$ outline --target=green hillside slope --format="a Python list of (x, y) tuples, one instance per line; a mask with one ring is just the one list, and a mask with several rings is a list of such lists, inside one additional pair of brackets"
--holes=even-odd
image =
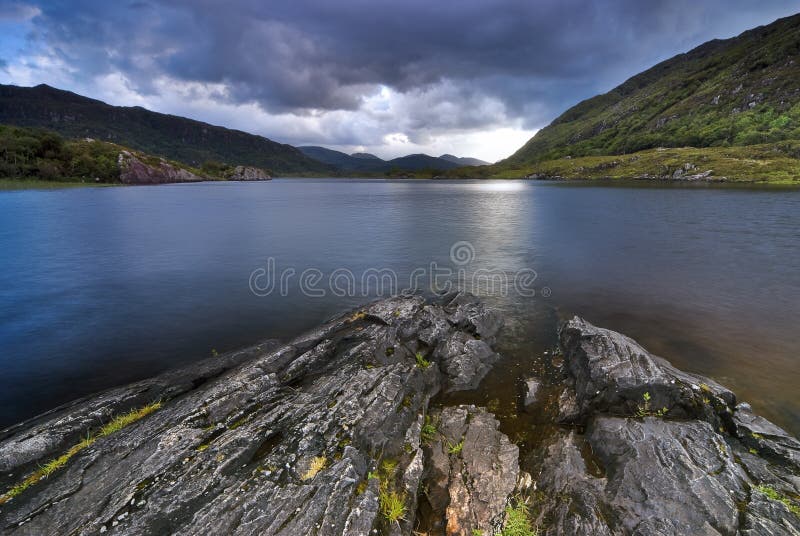
[(330, 173), (331, 167), (308, 157), (294, 147), (272, 141), (264, 137), (216, 126), (185, 118), (154, 112), (138, 107), (117, 107), (92, 99), (44, 85), (28, 88), (0, 84), (0, 123), (49, 129), (71, 138), (88, 137), (120, 144), (131, 148), (182, 162), (197, 167), (210, 159), (232, 165), (248, 165), (269, 169), (278, 174)]
[(618, 155), (660, 147), (738, 147), (800, 139), (800, 14), (746, 32), (732, 39), (710, 41), (686, 53), (673, 57), (634, 77), (607, 93), (584, 101), (568, 110), (536, 135), (513, 155), (493, 168), (496, 173), (514, 169), (524, 169), (544, 161), (570, 156)]

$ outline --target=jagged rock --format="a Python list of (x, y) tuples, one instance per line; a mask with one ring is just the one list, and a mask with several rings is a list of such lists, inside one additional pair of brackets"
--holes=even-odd
[[(619, 333), (598, 328), (577, 317), (563, 326), (560, 339), (569, 376), (562, 398), (573, 400), (587, 429), (585, 437), (575, 432), (557, 434), (542, 462), (538, 482), (538, 495), (542, 500), (539, 516), (546, 534), (760, 534), (800, 534), (800, 489), (799, 442), (775, 425), (753, 414), (747, 404), (735, 405), (735, 395), (709, 379), (683, 373)], [(663, 404), (668, 410), (663, 416), (653, 416)], [(650, 393), (650, 404), (646, 404), (641, 395)], [(638, 414), (638, 418), (623, 416)]]
[(234, 181), (258, 181), (271, 180), (270, 174), (266, 171), (260, 168), (249, 166), (237, 166), (225, 177), (229, 180)]
[[(410, 534), (414, 526), (417, 494), (426, 460), (420, 441), (421, 426), (430, 400), (449, 379), (443, 363), (420, 366), (411, 349), (427, 347), (418, 337), (433, 321), (454, 314), (446, 305), (426, 304), (421, 297), (397, 297), (340, 316), (284, 345), (265, 344), (188, 369), (91, 397), (4, 432), (0, 443), (4, 480), (0, 493), (42, 464), (59, 455), (114, 414), (160, 398), (163, 406), (153, 413), (75, 453), (64, 466), (0, 506), (0, 528), (7, 534), (96, 534), (103, 530), (117, 534), (170, 534), (365, 535), (378, 528), (388, 534)], [(465, 474), (473, 475), (481, 489), (470, 489), (476, 520), (495, 513), (508, 477), (513, 489), (517, 449), (496, 431), (497, 421), (476, 409), (466, 430), (462, 460)], [(400, 494), (407, 510), (399, 521), (390, 522), (379, 513), (379, 490), (390, 489)], [(440, 326), (436, 336), (439, 346), (474, 332), (474, 320)], [(485, 462), (491, 459), (502, 461), (502, 477), (493, 488)], [(469, 297), (458, 295), (459, 305), (482, 314), (481, 307), (470, 307)], [(386, 459), (395, 460), (390, 472), (382, 468)], [(369, 472), (380, 472), (380, 479), (368, 478)]]
[(516, 486), (519, 471), (517, 446), (511, 443), (507, 436), (498, 431), (498, 421), (484, 409), (473, 406), (446, 407), (434, 420), (438, 425), (439, 434), (425, 449), (427, 463), (425, 483), (427, 491), (426, 496), (434, 511), (445, 514), (438, 522), (444, 526), (448, 535), (471, 536), (478, 530), (490, 535), (502, 524), (505, 505)]
[[(607, 413), (633, 415), (642, 410), (655, 411), (666, 408), (666, 414), (672, 418), (695, 418), (706, 420), (715, 426), (732, 426), (731, 416), (737, 399), (733, 393), (712, 380), (680, 371), (662, 358), (652, 355), (630, 338), (610, 330), (596, 327), (576, 316), (563, 326), (560, 333), (560, 340), (568, 370), (574, 379), (578, 408), (582, 414)], [(646, 392), (650, 401), (643, 400)]]
[(118, 156), (118, 166), (120, 170), (120, 181), (124, 184), (153, 184), (187, 182), (196, 182), (205, 180), (205, 178), (169, 163), (164, 160), (160, 160), (156, 163), (146, 163), (129, 151), (121, 151)]

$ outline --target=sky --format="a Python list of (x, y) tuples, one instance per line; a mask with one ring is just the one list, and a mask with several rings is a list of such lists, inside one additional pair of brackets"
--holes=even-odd
[(578, 101), (609, 90), (640, 71), (713, 38), (727, 38), (800, 10), (797, 0), (454, 0), (224, 0), (74, 0), (70, 1), (0, 0), (0, 83), (30, 86), (44, 83), (117, 105), (138, 106), (251, 132), (294, 145), (320, 145), (347, 152), (370, 152), (385, 158), (423, 152), (434, 155), (448, 153), (494, 161), (510, 155), (540, 129)]

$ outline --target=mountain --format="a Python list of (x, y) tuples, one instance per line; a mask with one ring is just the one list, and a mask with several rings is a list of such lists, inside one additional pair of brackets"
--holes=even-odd
[[(540, 163), (566, 157), (589, 157), (624, 154), (651, 149), (684, 147), (707, 148), (732, 148), (728, 151), (711, 151), (707, 154), (729, 154), (746, 161), (748, 152), (734, 148), (762, 144), (774, 144), (788, 140), (800, 140), (800, 15), (794, 15), (745, 32), (731, 39), (710, 41), (686, 53), (675, 56), (633, 77), (607, 93), (586, 100), (569, 109), (538, 133), (513, 155), (493, 168), (489, 175), (512, 170), (533, 170)], [(593, 164), (610, 164), (613, 160)]]
[(460, 164), (425, 154), (412, 154), (387, 161), (393, 169), (416, 171), (429, 169), (434, 170), (449, 170), (460, 166)]
[(339, 171), (346, 172), (369, 173), (384, 173), (390, 169), (386, 162), (376, 157), (372, 158), (368, 158), (352, 156), (342, 152), (318, 146), (301, 146), (297, 148), (307, 156), (325, 164), (335, 167)]
[(449, 154), (443, 154), (438, 158), (445, 160), (458, 164), (461, 166), (480, 166), (489, 165), (490, 163), (476, 158), (464, 157), (457, 157), (453, 155)]
[(445, 171), (465, 165), (461, 160), (478, 160), (476, 159), (459, 159), (450, 155), (455, 161), (423, 154), (413, 154), (386, 161), (368, 153), (356, 153), (352, 155), (318, 146), (302, 146), (297, 148), (308, 156), (326, 164), (334, 166), (342, 172), (365, 173), (376, 173), (383, 174), (409, 171), (413, 172), (422, 171)]
[(137, 150), (175, 160), (197, 167), (207, 161), (219, 161), (227, 164), (256, 166), (269, 169), (276, 173), (331, 173), (331, 167), (308, 157), (292, 146), (278, 143), (263, 137), (176, 116), (153, 112), (140, 107), (119, 107), (44, 85), (29, 88), (0, 84), (0, 122), (19, 126), (47, 128), (69, 138), (90, 138), (117, 143)]

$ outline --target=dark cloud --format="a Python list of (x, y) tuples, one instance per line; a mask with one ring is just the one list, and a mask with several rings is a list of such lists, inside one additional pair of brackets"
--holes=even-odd
[(522, 118), (528, 128), (540, 127), (572, 103), (610, 88), (649, 65), (714, 37), (728, 37), (750, 27), (793, 12), (794, 1), (697, 0), (612, 0), (605, 2), (578, 0), (511, 1), (463, 0), (457, 2), (353, 0), (226, 0), (155, 0), (127, 3), (73, 0), (37, 3), (41, 13), (34, 20), (40, 41), (51, 48), (82, 77), (121, 71), (139, 94), (157, 92), (152, 83), (159, 75), (186, 81), (224, 84), (228, 90), (218, 98), (233, 103), (256, 102), (271, 113), (287, 112), (306, 114), (316, 110), (356, 110), (382, 85), (417, 98), (428, 107), (410, 111), (409, 127), (421, 131), (479, 128), (511, 117)]

